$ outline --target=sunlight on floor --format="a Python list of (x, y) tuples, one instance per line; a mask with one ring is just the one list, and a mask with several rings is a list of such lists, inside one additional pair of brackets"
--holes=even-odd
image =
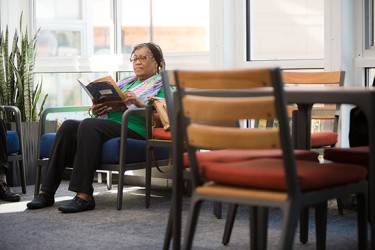
[[(134, 191), (144, 191), (144, 187), (134, 186), (132, 187), (128, 187), (123, 189), (123, 193), (131, 193), (132, 195), (141, 196), (145, 196), (145, 192), (137, 193)], [(109, 193), (112, 193), (117, 194), (117, 188), (113, 188), (111, 190), (107, 190), (104, 192)], [(103, 193), (103, 191), (97, 191), (99, 192), (94, 192), (94, 196), (99, 194), (102, 193)], [(164, 197), (160, 195), (155, 195), (151, 194), (151, 197)]]
[[(12, 202), (0, 203), (0, 214), (10, 213), (14, 213), (23, 212), (27, 210), (27, 208), (26, 204), (30, 202), (33, 199), (29, 197), (28, 198), (24, 198), (19, 202)], [(133, 186), (129, 187), (124, 187), (123, 192), (126, 193), (137, 196), (145, 196), (144, 187), (136, 186)], [(93, 195), (95, 196), (109, 194), (107, 193), (113, 194), (117, 194), (118, 189), (116, 185), (116, 187), (114, 187), (110, 190), (103, 188), (100, 190), (96, 191)], [(55, 202), (57, 202), (69, 200), (73, 199), (73, 198), (75, 194), (76, 193), (72, 192), (71, 195), (59, 196), (55, 198)], [(162, 195), (158, 195), (152, 194), (151, 197), (160, 198), (164, 197)]]
[[(0, 204), (0, 214), (7, 213), (13, 213), (22, 212), (26, 210), (27, 210), (27, 208), (26, 204), (32, 200), (24, 200), (26, 201), (15, 202), (11, 202), (3, 204)], [(73, 198), (73, 196), (64, 196), (60, 197), (57, 197), (55, 201), (57, 202), (67, 200), (69, 200)]]

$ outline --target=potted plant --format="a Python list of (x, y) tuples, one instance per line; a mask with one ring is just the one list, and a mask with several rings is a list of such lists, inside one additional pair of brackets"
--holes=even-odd
[(36, 50), (36, 43), (39, 30), (31, 37), (29, 36), (27, 28), (24, 33), (22, 29), (22, 15), (21, 13), (19, 32), (16, 28), (13, 38), (12, 44), (9, 44), (9, 31), (7, 25), (5, 33), (2, 30), (0, 37), (0, 103), (3, 105), (9, 105), (16, 106), (21, 110), (22, 121), (38, 121), (39, 114), (42, 110), (48, 94), (45, 95), (39, 108), (37, 106), (40, 96), (42, 88), (42, 83), (38, 84), (34, 88), (34, 70)]
[[(30, 36), (27, 27), (23, 33), (22, 24), (22, 13), (20, 19), (19, 30), (15, 30), (12, 43), (10, 43), (9, 31), (7, 26), (5, 32), (1, 31), (0, 38), (0, 105), (6, 105), (18, 107), (21, 113), (22, 126), (24, 163), (26, 167), (26, 179), (28, 184), (33, 184), (35, 179), (35, 173), (36, 149), (39, 138), (38, 133), (38, 124), (39, 116), (48, 95), (45, 95), (39, 107), (38, 102), (41, 94), (42, 86), (41, 82), (34, 87), (34, 71), (36, 51), (36, 43), (39, 30), (32, 36)], [(18, 168), (10, 168), (10, 172), (8, 176), (15, 181), (10, 180), (10, 185), (16, 182), (18, 173), (12, 173), (17, 172)], [(11, 114), (6, 114), (5, 120), (11, 120)]]

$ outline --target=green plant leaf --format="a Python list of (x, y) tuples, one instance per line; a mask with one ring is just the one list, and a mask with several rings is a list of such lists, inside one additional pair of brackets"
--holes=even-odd
[[(22, 28), (22, 19), (23, 13), (21, 13), (19, 23), (19, 29), (15, 31), (12, 42), (11, 47), (9, 45), (9, 35), (8, 26), (6, 26), (5, 35), (1, 30), (0, 41), (0, 100), (1, 104), (16, 106), (20, 109), (21, 113), (22, 121), (36, 121), (39, 117), (40, 112), (37, 112), (37, 105), (41, 95), (42, 89), (42, 84), (37, 84), (34, 89), (34, 74), (36, 51), (36, 46), (37, 38), (40, 28), (31, 36), (26, 26), (25, 33)], [(39, 109), (42, 110), (48, 94), (46, 94)]]

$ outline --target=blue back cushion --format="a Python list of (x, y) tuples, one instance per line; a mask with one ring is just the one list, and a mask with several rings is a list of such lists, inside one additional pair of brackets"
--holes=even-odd
[(47, 133), (43, 135), (42, 135), (40, 143), (40, 158), (49, 158), (51, 151), (53, 142), (55, 138), (56, 133)]
[[(131, 138), (127, 139), (126, 156), (126, 163), (131, 163), (142, 162), (146, 161), (146, 140), (129, 139)], [(102, 159), (102, 163), (109, 164), (114, 164), (119, 163), (120, 138), (114, 138), (107, 141), (103, 144)], [(48, 158), (51, 152), (53, 141), (55, 137), (55, 133), (49, 133), (43, 135), (41, 139), (40, 156), (42, 158)], [(169, 155), (169, 148), (155, 148), (155, 156), (157, 160), (163, 159), (167, 159)]]
[(14, 153), (18, 153), (20, 149), (19, 137), (17, 132), (15, 131), (8, 131), (6, 132), (7, 146), (7, 154), (9, 155)]

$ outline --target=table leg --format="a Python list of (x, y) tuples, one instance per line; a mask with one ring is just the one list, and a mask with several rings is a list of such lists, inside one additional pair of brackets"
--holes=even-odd
[(312, 105), (310, 104), (298, 104), (298, 110), (293, 111), (292, 126), (292, 130), (293, 138), (296, 150), (297, 149), (310, 149), (311, 141), (311, 113)]

